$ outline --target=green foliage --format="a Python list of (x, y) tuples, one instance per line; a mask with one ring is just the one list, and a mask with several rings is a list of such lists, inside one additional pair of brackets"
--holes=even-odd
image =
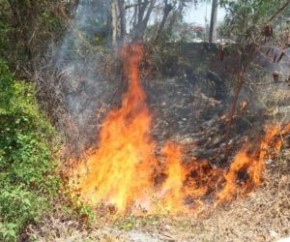
[(38, 220), (40, 215), (42, 211), (48, 208), (47, 202), (42, 198), (35, 192), (25, 190), (27, 189), (23, 186), (10, 186), (6, 185), (1, 191), (0, 202), (0, 212), (2, 219), (0, 223), (0, 239), (8, 241), (14, 241), (18, 238), (18, 233), (30, 222)]
[[(9, 65), (15, 69), (15, 71), (23, 76), (29, 71), (33, 71), (34, 65), (35, 57), (45, 54), (47, 50), (47, 45), (53, 41), (57, 42), (65, 31), (67, 20), (67, 3), (55, 0), (51, 1), (45, 0), (38, 1), (34, 0), (16, 0), (10, 1), (4, 0), (0, 0), (0, 7), (1, 11), (0, 20), (0, 56), (4, 56)], [(22, 72), (24, 68), (27, 72)]]
[[(234, 37), (237, 42), (250, 42), (257, 38), (261, 34), (265, 24), (272, 24), (274, 28), (273, 22), (268, 23), (268, 22), (277, 10), (288, 2), (290, 1), (285, 0), (235, 0), (221, 0), (220, 3), (227, 11), (226, 19), (225, 20), (225, 24), (221, 30), (221, 35), (229, 37)], [(276, 18), (281, 23), (282, 19)]]
[(35, 98), (34, 87), (24, 82), (15, 81), (13, 75), (3, 61), (0, 61), (0, 167), (0, 238), (9, 241), (16, 240), (17, 236), (26, 225), (31, 222), (36, 221), (41, 212), (47, 208), (48, 204), (45, 194), (53, 195), (57, 193), (59, 181), (54, 174), (55, 165), (53, 162), (51, 148), (47, 142), (52, 140), (54, 135), (54, 131), (39, 110)]

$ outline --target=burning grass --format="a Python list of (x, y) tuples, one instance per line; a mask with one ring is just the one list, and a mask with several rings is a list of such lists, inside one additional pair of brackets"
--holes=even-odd
[(39, 225), (30, 226), (27, 231), (30, 236), (38, 241), (102, 241), (123, 242), (144, 241), (177, 241), (181, 242), (194, 241), (255, 241), (272, 242), (284, 237), (289, 236), (290, 198), (290, 159), (289, 161), (290, 150), (285, 149), (274, 159), (267, 162), (266, 166), (265, 179), (262, 186), (253, 193), (243, 199), (239, 199), (229, 204), (217, 207), (209, 206), (205, 206), (196, 210), (194, 214), (179, 216), (156, 215), (142, 216), (129, 216), (121, 217), (115, 214), (97, 215), (96, 223), (87, 229), (80, 220), (76, 221), (63, 215), (60, 209), (56, 208), (54, 214), (45, 217)]
[(146, 102), (146, 95), (140, 84), (138, 67), (142, 57), (142, 45), (131, 45), (122, 50), (121, 55), (124, 60), (125, 71), (129, 81), (128, 91), (124, 94), (121, 107), (110, 112), (104, 120), (97, 148), (88, 152), (86, 162), (77, 162), (69, 172), (71, 193), (82, 202), (97, 207), (103, 206), (108, 208), (108, 212), (120, 214), (176, 214), (196, 211), (209, 200), (213, 204), (221, 204), (230, 202), (237, 196), (248, 194), (261, 184), (265, 161), (277, 155), (282, 145), (281, 138), (290, 132), (290, 125), (283, 127), (272, 125), (265, 127), (265, 136), (253, 144), (249, 141), (238, 151), (227, 169), (213, 167), (207, 160), (200, 160), (192, 156), (188, 162), (184, 161), (183, 147), (168, 140), (160, 152), (160, 157), (157, 157), (157, 144), (150, 135), (152, 121), (152, 117)]

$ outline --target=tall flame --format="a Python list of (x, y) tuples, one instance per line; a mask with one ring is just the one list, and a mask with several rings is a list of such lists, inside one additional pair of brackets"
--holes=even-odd
[[(201, 203), (202, 198), (210, 194), (215, 194), (217, 203), (229, 202), (237, 195), (247, 193), (260, 184), (266, 158), (279, 152), (282, 143), (279, 134), (283, 135), (290, 132), (290, 124), (282, 130), (278, 125), (267, 127), (266, 134), (259, 147), (255, 147), (255, 152), (250, 152), (250, 145), (246, 144), (236, 155), (227, 172), (220, 168), (214, 168), (205, 160), (200, 161), (192, 157), (191, 164), (183, 164), (182, 155), (182, 147), (167, 141), (161, 152), (164, 158), (164, 163), (160, 162), (154, 154), (156, 146), (150, 134), (151, 123), (152, 119), (146, 101), (146, 96), (140, 84), (138, 67), (143, 55), (141, 45), (135, 44), (122, 49), (121, 55), (124, 60), (126, 74), (129, 80), (128, 89), (122, 99), (121, 107), (110, 112), (104, 120), (99, 139), (98, 147), (94, 152), (90, 151), (87, 161), (79, 164), (74, 167), (71, 181), (77, 181), (72, 186), (74, 192), (84, 201), (94, 205), (102, 203), (112, 204), (118, 212), (124, 213), (135, 205), (138, 200), (147, 204), (147, 210), (152, 213), (158, 213), (160, 206), (167, 212), (176, 212), (185, 211), (185, 203)], [(162, 182), (156, 182), (156, 173), (164, 174)], [(269, 151), (270, 147), (275, 150), (270, 155)]]
[(81, 197), (85, 197), (90, 203), (97, 204), (103, 201), (108, 201), (116, 206), (119, 211), (123, 211), (132, 203), (134, 198), (141, 196), (145, 187), (150, 187), (152, 183), (151, 174), (155, 162), (153, 154), (154, 149), (154, 145), (149, 134), (151, 122), (151, 117), (146, 102), (146, 97), (140, 85), (139, 80), (138, 66), (139, 62), (142, 58), (142, 49), (140, 45), (134, 45), (123, 50), (122, 55), (126, 63), (126, 71), (130, 78), (128, 90), (122, 100), (121, 108), (111, 111), (105, 119), (100, 134), (99, 148), (89, 158), (87, 162), (88, 174), (83, 174), (79, 181), (80, 192)]
[(181, 147), (172, 143), (168, 142), (163, 149), (163, 153), (167, 161), (166, 166), (167, 179), (163, 185), (162, 192), (163, 197), (161, 203), (162, 208), (163, 206), (163, 211), (168, 212), (176, 210), (182, 210), (184, 208), (182, 198), (184, 197), (183, 188), (183, 182), (186, 177), (186, 171), (181, 163)]

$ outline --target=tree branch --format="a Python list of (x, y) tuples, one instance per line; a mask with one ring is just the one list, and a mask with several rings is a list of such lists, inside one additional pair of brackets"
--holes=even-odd
[(287, 0), (284, 5), (281, 6), (272, 16), (267, 22), (268, 24), (273, 21), (276, 17), (284, 11), (290, 3), (290, 0)]

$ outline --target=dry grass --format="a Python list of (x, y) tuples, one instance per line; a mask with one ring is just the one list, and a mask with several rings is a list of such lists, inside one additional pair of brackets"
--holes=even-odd
[[(227, 206), (217, 209), (207, 218), (192, 224), (197, 227), (203, 227), (204, 231), (196, 236), (192, 235), (193, 241), (274, 241), (290, 234), (290, 169), (289, 158), (284, 157), (282, 156), (268, 165), (270, 166), (266, 175), (266, 180), (261, 188), (255, 192), (250, 194), (247, 198), (239, 199), (235, 202)], [(183, 241), (190, 241), (186, 239)]]
[(201, 210), (197, 213), (189, 214), (186, 216), (148, 216), (143, 218), (132, 216), (116, 219), (113, 215), (109, 216), (101, 216), (97, 218), (95, 223), (88, 227), (81, 221), (65, 218), (62, 210), (59, 206), (52, 215), (46, 216), (40, 226), (30, 226), (27, 231), (30, 236), (31, 240), (42, 241), (68, 242), (71, 241), (104, 241), (108, 242), (121, 241), (137, 241), (141, 242), (174, 241), (182, 242), (195, 241), (231, 241), (235, 242), (250, 241), (276, 241), (281, 238), (286, 237), (290, 235), (290, 150), (284, 150), (277, 159), (268, 161), (264, 184), (256, 191), (243, 198), (239, 198), (231, 204), (217, 207), (210, 206)]

